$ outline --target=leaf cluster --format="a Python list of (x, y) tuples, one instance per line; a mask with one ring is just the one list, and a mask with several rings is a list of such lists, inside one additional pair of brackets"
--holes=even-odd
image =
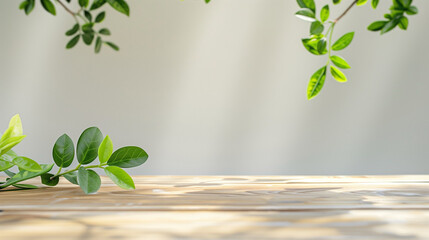
[[(112, 141), (108, 135), (104, 137), (100, 130), (96, 127), (91, 127), (83, 131), (78, 140), (76, 147), (71, 139), (66, 133), (59, 137), (55, 143), (52, 150), (53, 161), (59, 168), (57, 174), (49, 173), (55, 164), (40, 164), (33, 160), (27, 157), (18, 155), (11, 149), (25, 138), (23, 134), (21, 120), (19, 115), (15, 115), (10, 121), (9, 127), (0, 139), (0, 172), (4, 172), (9, 176), (6, 181), (0, 183), (0, 189), (10, 186), (14, 186), (20, 188), (37, 188), (37, 186), (25, 184), (20, 184), (20, 182), (33, 178), (40, 177), (42, 183), (48, 186), (53, 186), (57, 185), (61, 176), (70, 182), (77, 185), (87, 194), (97, 192), (101, 184), (100, 176), (93, 169), (95, 168), (102, 169), (111, 180), (120, 187), (124, 189), (134, 189), (135, 185), (131, 177), (123, 168), (131, 168), (139, 166), (146, 162), (148, 156), (146, 152), (139, 147), (133, 146), (127, 146), (114, 150)], [(69, 170), (62, 171), (63, 169), (71, 166), (76, 156), (77, 166)], [(9, 170), (14, 166), (18, 167), (19, 172), (15, 173)], [(97, 164), (89, 165), (97, 159), (99, 160)]]

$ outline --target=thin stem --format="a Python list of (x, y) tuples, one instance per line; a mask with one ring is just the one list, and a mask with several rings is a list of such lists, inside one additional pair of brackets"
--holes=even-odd
[(346, 15), (351, 8), (358, 2), (358, 0), (354, 0), (350, 6), (336, 19), (332, 22), (337, 23), (342, 17)]
[(55, 175), (61, 174), (60, 173), (62, 169), (62, 165), (58, 170), (58, 171)]
[[(81, 164), (79, 164), (76, 168), (66, 171), (62, 173), (59, 173), (59, 172), (52, 177), (53, 178), (65, 175), (66, 174), (79, 170), (79, 169), (81, 166)], [(103, 164), (94, 165), (84, 166), (85, 169), (94, 168), (103, 168), (103, 166), (107, 165), (107, 163), (103, 163)]]
[(77, 13), (74, 12), (69, 9), (61, 0), (57, 0), (58, 3), (69, 13), (73, 16), (75, 16)]

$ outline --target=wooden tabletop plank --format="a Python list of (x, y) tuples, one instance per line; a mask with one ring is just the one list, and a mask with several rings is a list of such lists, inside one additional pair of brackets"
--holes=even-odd
[[(135, 177), (136, 191), (126, 191), (114, 186), (109, 179), (102, 177), (102, 187), (97, 194), (86, 195), (75, 185), (63, 181), (56, 187), (44, 187), (40, 189), (13, 191), (13, 189), (0, 191), (0, 239), (86, 239), (286, 239), (321, 239), (429, 239), (429, 176), (425, 175), (411, 176), (155, 176)], [(27, 183), (40, 184), (33, 180)]]

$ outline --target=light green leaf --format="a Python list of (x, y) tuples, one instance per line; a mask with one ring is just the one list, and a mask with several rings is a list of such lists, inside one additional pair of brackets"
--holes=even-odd
[(123, 147), (115, 151), (112, 155), (107, 162), (108, 165), (113, 166), (117, 166), (123, 168), (130, 168), (138, 166), (142, 164), (147, 160), (148, 156), (146, 152), (142, 149), (138, 147), (134, 146), (130, 146), (126, 147)]
[(41, 166), (38, 163), (31, 159), (26, 157), (15, 157), (12, 162), (20, 168), (31, 172), (38, 172), (42, 170)]
[(378, 31), (382, 29), (387, 23), (389, 21), (376, 21), (374, 22), (369, 25), (367, 29), (371, 31)]
[(55, 16), (56, 14), (56, 10), (54, 4), (49, 0), (41, 0), (41, 3), (44, 9), (48, 12)]
[(358, 0), (356, 4), (357, 6), (361, 6), (366, 4), (368, 0)]
[(59, 137), (54, 145), (53, 149), (52, 154), (54, 161), (58, 167), (66, 167), (70, 166), (73, 161), (75, 152), (73, 141), (67, 134), (63, 134), (63, 135)]
[(295, 16), (301, 19), (306, 21), (310, 21), (311, 22), (316, 20), (314, 12), (309, 9), (305, 8), (300, 10), (295, 13)]
[(4, 133), (0, 139), (0, 143), (4, 141), (9, 138), (14, 137), (21, 136), (23, 135), (23, 131), (21, 119), (18, 113), (10, 119), (8, 128)]
[(107, 134), (106, 136), (100, 145), (98, 149), (98, 154), (100, 163), (102, 163), (102, 164), (107, 162), (111, 156), (113, 152), (113, 144), (109, 136)]
[(354, 32), (350, 32), (345, 34), (336, 41), (332, 46), (332, 50), (338, 51), (343, 49), (347, 47), (352, 41), (354, 36)]
[(17, 155), (14, 151), (10, 150), (4, 154), (0, 156), (0, 159), (3, 160), (10, 162), (12, 162), (15, 157), (16, 159)]
[(330, 67), (331, 74), (334, 78), (336, 80), (339, 82), (346, 82), (347, 80), (346, 76), (337, 68), (333, 66)]
[(132, 178), (122, 169), (118, 167), (114, 166), (109, 166), (104, 169), (106, 174), (115, 184), (124, 189), (135, 189), (135, 186)]
[(409, 7), (406, 11), (406, 13), (409, 15), (414, 15), (418, 13), (418, 11), (417, 7), (413, 6)]
[(124, 1), (126, 0), (106, 0), (112, 7), (113, 8), (119, 12), (120, 12), (128, 16), (130, 15), (130, 12), (128, 4)]
[(3, 171), (4, 171), (14, 166), (14, 164), (8, 161), (1, 159), (0, 160), (0, 172)]
[(373, 9), (376, 9), (378, 5), (379, 1), (380, 0), (372, 0), (371, 4)]
[(400, 29), (405, 30), (407, 30), (408, 26), (408, 18), (406, 16), (402, 16), (399, 21), (398, 25)]
[(77, 158), (79, 162), (83, 165), (91, 163), (98, 155), (98, 150), (99, 146), (103, 140), (103, 136), (100, 130), (96, 127), (90, 127), (83, 132), (80, 137), (77, 144)]
[(307, 8), (313, 11), (314, 14), (316, 11), (316, 6), (314, 0), (297, 0), (298, 5), (302, 8)]
[(6, 187), (17, 183), (23, 181), (39, 176), (51, 170), (54, 164), (42, 164), (40, 165), (42, 169), (42, 170), (38, 172), (32, 172), (24, 170), (22, 170), (9, 179), (7, 182), (0, 186), (0, 188), (4, 188)]
[(77, 178), (78, 183), (82, 190), (87, 194), (94, 193), (98, 191), (100, 187), (101, 183), (101, 180), (98, 174), (94, 171), (89, 169), (85, 169), (84, 167), (80, 167), (78, 171)]
[(10, 150), (15, 146), (21, 142), (26, 136), (24, 135), (21, 136), (11, 137), (7, 139), (4, 141), (0, 142), (0, 155), (2, 155), (6, 153)]
[(323, 87), (325, 81), (326, 75), (326, 65), (315, 72), (312, 76), (309, 82), (307, 89), (307, 96), (308, 100), (309, 100), (315, 97), (320, 92)]
[(346, 69), (350, 68), (350, 66), (346, 61), (346, 60), (339, 56), (334, 56), (336, 55), (332, 56), (331, 55), (330, 59), (335, 65), (341, 68)]
[(88, 7), (89, 1), (90, 0), (80, 0), (78, 1), (80, 6), (84, 8)]
[(324, 6), (321, 10), (320, 16), (321, 20), (323, 23), (328, 19), (330, 14), (329, 6), (328, 4)]

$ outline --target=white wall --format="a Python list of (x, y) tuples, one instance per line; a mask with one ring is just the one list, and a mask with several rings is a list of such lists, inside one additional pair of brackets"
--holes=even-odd
[[(326, 58), (311, 56), (301, 45), (300, 38), (307, 35), (309, 25), (293, 16), (298, 7), (293, 0), (214, 0), (209, 6), (198, 0), (130, 0), (131, 14), (128, 18), (109, 9), (105, 23), (113, 33), (112, 40), (121, 46), (121, 51), (117, 53), (105, 48), (99, 56), (81, 43), (75, 50), (64, 50), (66, 39), (64, 32), (73, 25), (73, 19), (59, 8), (57, 18), (44, 13), (40, 5), (28, 18), (18, 9), (19, 1), (0, 1), (0, 125), (3, 130), (14, 113), (21, 113), (27, 138), (16, 150), (20, 153), (43, 162), (50, 162), (52, 146), (58, 136), (66, 131), (75, 141), (84, 128), (96, 125), (111, 136), (116, 146), (141, 145), (151, 156), (146, 164), (129, 172), (136, 174), (378, 174), (429, 173), (429, 114), (427, 95), (428, 88), (427, 71), (429, 66), (428, 47), (429, 1), (414, 1), (421, 13), (411, 17), (408, 32), (396, 30), (381, 37), (376, 33), (365, 31), (370, 22), (381, 18), (391, 1), (384, 1), (376, 12), (368, 6), (353, 9), (336, 27), (335, 37), (351, 30), (356, 30), (355, 39), (351, 46), (341, 53), (353, 67), (346, 72), (350, 82), (341, 85), (329, 77), (321, 94), (312, 101), (306, 101), (306, 87), (310, 75), (325, 63)], [(345, 3), (334, 8), (335, 16), (346, 7)]]

